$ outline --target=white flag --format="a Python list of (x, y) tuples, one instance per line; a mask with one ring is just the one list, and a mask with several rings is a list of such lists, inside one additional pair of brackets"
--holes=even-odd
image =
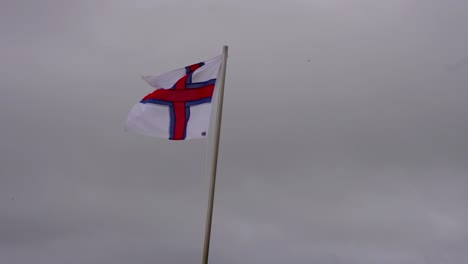
[(182, 140), (206, 137), (209, 129), (212, 106), (212, 102), (215, 86), (222, 60), (222, 54), (211, 59), (182, 68), (178, 69), (156, 76), (143, 76), (143, 79), (149, 84), (157, 90), (149, 94), (133, 107), (128, 115), (126, 125), (126, 131), (149, 136), (166, 138), (172, 140)]

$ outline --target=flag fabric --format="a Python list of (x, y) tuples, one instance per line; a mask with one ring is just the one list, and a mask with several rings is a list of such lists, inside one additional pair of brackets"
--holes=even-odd
[(205, 61), (181, 68), (156, 76), (143, 76), (143, 79), (156, 90), (142, 98), (139, 103), (135, 104), (128, 115), (126, 123), (126, 131), (134, 133), (149, 136), (166, 138), (172, 140), (183, 140), (206, 137), (208, 132), (211, 117), (212, 101), (214, 91), (223, 56), (220, 55)]

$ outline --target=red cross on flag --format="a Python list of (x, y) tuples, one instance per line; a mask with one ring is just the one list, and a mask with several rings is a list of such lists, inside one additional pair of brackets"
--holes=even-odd
[(156, 76), (143, 76), (143, 79), (156, 90), (146, 96), (138, 103), (134, 105), (127, 117), (126, 130), (135, 133), (150, 136), (166, 138), (172, 140), (183, 140), (197, 138), (202, 138), (206, 136), (209, 128), (211, 116), (213, 94), (221, 64), (224, 55), (220, 55), (211, 59), (178, 69)]

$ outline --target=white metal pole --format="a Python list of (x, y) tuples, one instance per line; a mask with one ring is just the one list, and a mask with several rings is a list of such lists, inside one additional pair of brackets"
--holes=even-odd
[(204, 244), (203, 259), (203, 264), (208, 264), (209, 251), (211, 231), (214, 202), (215, 189), (217, 166), (220, 133), (222, 116), (222, 112), (224, 91), (224, 86), (225, 80), (227, 59), (228, 53), (228, 47), (224, 45), (223, 50), (223, 60), (221, 66), (221, 74), (218, 85), (218, 98), (216, 116), (215, 131), (214, 136), (213, 151), (211, 173), (211, 177), (207, 215), (206, 223)]

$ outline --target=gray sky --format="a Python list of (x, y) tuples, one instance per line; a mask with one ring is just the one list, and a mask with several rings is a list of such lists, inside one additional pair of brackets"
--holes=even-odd
[(403, 0), (385, 1), (362, 0), (220, 1), (26, 0), (7, 0), (0, 3), (0, 80), (0, 263), (19, 264), (90, 264), (201, 263), (209, 177), (205, 173), (207, 145), (204, 141), (174, 142), (124, 133), (123, 124), (130, 107), (152, 90), (139, 76), (146, 74), (156, 74), (215, 56), (221, 52), (222, 45), (229, 44), (229, 52), (210, 263), (229, 264), (245, 263), (390, 264), (468, 264), (468, 190), (468, 102), (468, 1)]

